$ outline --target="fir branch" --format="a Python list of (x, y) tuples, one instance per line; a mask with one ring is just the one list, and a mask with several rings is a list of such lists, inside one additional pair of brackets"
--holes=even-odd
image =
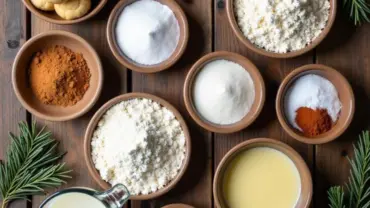
[[(338, 187), (334, 187), (330, 188), (328, 192), (330, 205), (328, 205), (332, 208), (339, 208), (343, 207), (354, 208), (370, 208), (370, 136), (369, 131), (364, 131), (359, 137), (359, 139), (356, 145), (354, 145), (354, 155), (353, 159), (348, 159), (351, 166), (349, 181), (346, 185), (348, 191), (348, 195), (346, 198), (342, 188)], [(349, 206), (344, 206), (345, 203)]]
[(346, 206), (344, 204), (344, 193), (343, 189), (339, 186), (334, 186), (336, 187), (332, 187), (328, 190), (329, 202), (330, 202), (329, 207), (332, 208), (345, 208)]
[(370, 4), (369, 0), (343, 0), (343, 5), (345, 9), (346, 9), (349, 16), (349, 18), (353, 20), (355, 25), (359, 25), (365, 22), (370, 22)]
[(57, 154), (56, 149), (58, 142), (51, 138), (51, 132), (44, 132), (44, 128), (37, 132), (35, 123), (33, 123), (31, 127), (24, 122), (19, 123), (19, 137), (11, 133), (9, 135), (12, 141), (8, 148), (6, 155), (6, 162), (0, 160), (0, 192), (2, 199), (2, 207), (4, 208), (10, 201), (18, 199), (23, 199), (27, 200), (27, 196), (45, 193), (44, 189), (57, 187), (64, 183), (66, 179), (71, 177), (68, 174), (71, 170), (65, 170), (64, 163), (58, 164), (55, 162), (63, 156), (63, 154)]

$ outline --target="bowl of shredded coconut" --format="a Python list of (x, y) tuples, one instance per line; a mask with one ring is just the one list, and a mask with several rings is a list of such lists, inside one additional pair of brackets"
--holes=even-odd
[(294, 70), (284, 79), (279, 88), (276, 100), (276, 108), (278, 119), (284, 130), (292, 137), (302, 142), (310, 144), (321, 144), (329, 142), (341, 136), (348, 127), (352, 121), (355, 109), (355, 98), (351, 86), (344, 76), (334, 69), (325, 65), (315, 64), (308, 64)]
[(235, 34), (242, 43), (251, 50), (262, 55), (275, 58), (287, 58), (299, 56), (309, 51), (317, 46), (328, 34), (334, 22), (336, 14), (337, 0), (227, 0), (226, 7), (229, 21)]
[(90, 173), (98, 184), (105, 190), (112, 186), (119, 183), (124, 184), (130, 192), (131, 200), (146, 200), (155, 198), (166, 193), (174, 187), (183, 175), (187, 168), (190, 158), (191, 148), (190, 135), (186, 123), (178, 111), (170, 104), (166, 101), (153, 95), (142, 93), (130, 93), (113, 98), (100, 108), (91, 120), (86, 130), (84, 143), (85, 159)]

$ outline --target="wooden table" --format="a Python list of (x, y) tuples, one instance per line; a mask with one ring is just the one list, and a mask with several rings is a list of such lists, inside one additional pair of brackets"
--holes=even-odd
[[(190, 38), (187, 50), (179, 62), (169, 70), (154, 74), (140, 74), (126, 69), (117, 62), (110, 51), (107, 43), (105, 30), (109, 13), (118, 0), (110, 0), (103, 10), (94, 18), (81, 24), (64, 26), (51, 24), (38, 18), (25, 9), (20, 0), (0, 0), (0, 97), (1, 101), (0, 114), (0, 156), (4, 155), (9, 139), (7, 135), (8, 131), (16, 132), (18, 121), (36, 119), (40, 125), (46, 124), (48, 128), (61, 143), (61, 148), (69, 152), (64, 159), (73, 170), (73, 179), (69, 181), (67, 186), (85, 186), (100, 189), (90, 176), (84, 161), (82, 148), (84, 131), (91, 117), (98, 108), (109, 99), (126, 92), (146, 92), (162, 97), (175, 105), (186, 119), (191, 132), (193, 148), (189, 169), (174, 190), (156, 200), (146, 201), (130, 201), (127, 206), (132, 208), (145, 207), (160, 207), (169, 203), (182, 202), (200, 208), (213, 207), (212, 186), (213, 174), (219, 162), (228, 150), (237, 144), (250, 138), (267, 137), (278, 139), (294, 147), (303, 157), (311, 169), (314, 182), (314, 198), (311, 207), (327, 207), (327, 198), (326, 191), (329, 186), (335, 184), (342, 184), (347, 180), (349, 166), (345, 156), (352, 151), (352, 143), (360, 132), (369, 127), (370, 67), (370, 23), (354, 29), (340, 10), (334, 27), (327, 38), (316, 49), (305, 55), (291, 59), (274, 59), (261, 56), (250, 51), (237, 40), (228, 23), (224, 0), (177, 0), (186, 12), (190, 27)], [(24, 109), (16, 99), (11, 83), (11, 66), (17, 52), (25, 41), (36, 34), (55, 29), (71, 31), (80, 35), (93, 45), (99, 54), (104, 66), (105, 83), (100, 100), (90, 112), (78, 119), (66, 122), (48, 122), (35, 118)], [(183, 83), (187, 72), (192, 64), (203, 55), (217, 50), (225, 50), (239, 53), (251, 59), (261, 71), (267, 86), (267, 99), (262, 113), (252, 126), (238, 133), (227, 135), (211, 133), (196, 125), (186, 112), (182, 96)], [(277, 121), (274, 104), (276, 93), (281, 80), (296, 67), (310, 63), (319, 63), (328, 65), (337, 69), (347, 77), (354, 90), (356, 98), (356, 111), (354, 120), (348, 131), (336, 141), (323, 145), (306, 145), (295, 140), (286, 134)], [(10, 207), (24, 208), (38, 206), (45, 196), (31, 198), (32, 202), (19, 201), (11, 204)]]

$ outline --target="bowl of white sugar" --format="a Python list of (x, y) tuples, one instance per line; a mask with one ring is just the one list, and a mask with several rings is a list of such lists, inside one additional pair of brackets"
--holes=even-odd
[(84, 149), (85, 159), (90, 173), (102, 189), (107, 189), (119, 183), (125, 185), (130, 192), (130, 199), (135, 200), (146, 200), (156, 198), (170, 191), (180, 180), (187, 168), (189, 162), (191, 151), (191, 144), (190, 135), (186, 124), (183, 118), (177, 110), (170, 104), (166, 101), (153, 95), (142, 93), (130, 93), (116, 97), (109, 101), (99, 109), (91, 120), (86, 130), (84, 142)]
[(143, 73), (152, 73), (161, 71), (167, 69), (177, 62), (184, 52), (187, 45), (189, 34), (188, 24), (186, 16), (181, 7), (173, 0), (123, 0), (118, 2), (112, 11), (109, 18), (107, 28), (107, 35), (108, 43), (113, 54), (120, 63), (129, 69)]
[(308, 64), (300, 67), (294, 70), (286, 76), (280, 86), (277, 94), (276, 103), (276, 110), (279, 121), (285, 131), (292, 137), (302, 142), (310, 144), (322, 144), (332, 141), (342, 135), (349, 126), (352, 121), (355, 109), (355, 100), (352, 88), (344, 76), (334, 69), (325, 65), (317, 64)]
[(226, 8), (229, 21), (234, 32), (238, 38), (246, 47), (255, 52), (262, 55), (275, 58), (289, 58), (301, 55), (315, 48), (328, 34), (335, 20), (337, 5), (337, 0), (283, 0), (279, 1), (255, 0), (226, 0)]
[(238, 54), (224, 51), (218, 51), (206, 55), (200, 59), (193, 65), (188, 74), (185, 81), (183, 94), (187, 110), (197, 124), (210, 131), (220, 133), (231, 133), (239, 131), (250, 125), (259, 115), (263, 107), (265, 99), (265, 85), (262, 77), (259, 71), (253, 63), (246, 58)]

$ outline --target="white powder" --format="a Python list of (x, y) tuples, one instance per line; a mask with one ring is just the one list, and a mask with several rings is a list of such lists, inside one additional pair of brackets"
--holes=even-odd
[(284, 53), (301, 49), (318, 37), (327, 23), (329, 15), (330, 4), (328, 0), (235, 0), (234, 6), (235, 8), (236, 16), (239, 26), (246, 37), (254, 44), (269, 51), (280, 53)]
[(153, 101), (148, 99), (134, 99), (122, 102), (114, 106), (107, 111), (99, 122), (92, 139), (92, 158), (95, 166), (103, 179), (113, 185), (120, 183), (124, 184), (133, 195), (146, 194), (150, 193), (162, 188), (175, 178), (182, 166), (185, 155), (185, 137), (180, 124), (172, 112)]
[(334, 85), (328, 80), (320, 76), (312, 74), (308, 74), (310, 75), (305, 75), (297, 79), (290, 87), (287, 92), (285, 96), (285, 113), (288, 120), (291, 125), (300, 130), (301, 130), (297, 124), (295, 120), (296, 116), (296, 111), (301, 107), (305, 107), (310, 108), (314, 110), (319, 109), (326, 109), (333, 122), (337, 121), (341, 107), (341, 103), (338, 97), (338, 93)]
[(196, 109), (203, 118), (213, 123), (226, 125), (240, 121), (249, 111), (255, 99), (255, 92), (253, 80), (248, 72), (239, 64), (225, 60), (216, 60), (205, 65), (196, 76), (193, 88), (193, 100)]
[(153, 65), (158, 64), (168, 59), (172, 55), (176, 48), (179, 40), (180, 30), (178, 22), (172, 10), (167, 6), (153, 0), (140, 0), (129, 5), (124, 8), (118, 19), (116, 29), (115, 31), (118, 45), (122, 51), (127, 57), (140, 64), (147, 65)]

